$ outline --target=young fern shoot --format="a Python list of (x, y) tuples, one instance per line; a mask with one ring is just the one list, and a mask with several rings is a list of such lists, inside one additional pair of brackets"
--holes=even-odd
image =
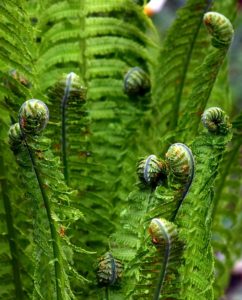
[[(78, 274), (70, 263), (69, 258), (70, 253), (75, 251), (80, 252), (86, 252), (82, 249), (74, 246), (63, 232), (63, 228), (67, 228), (74, 222), (83, 217), (81, 212), (71, 206), (70, 199), (72, 192), (65, 186), (58, 161), (53, 156), (49, 149), (50, 145), (50, 141), (40, 136), (48, 121), (49, 117), (49, 112), (47, 106), (41, 101), (36, 99), (32, 99), (27, 101), (21, 106), (19, 114), (19, 124), (13, 125), (10, 131), (10, 143), (11, 147), (15, 152), (20, 167), (24, 168), (22, 179), (27, 189), (33, 200), (33, 210), (35, 214), (34, 231), (36, 247), (35, 254), (36, 262), (34, 278), (35, 289), (32, 297), (49, 298), (63, 300), (74, 299), (74, 295), (72, 291), (68, 274), (72, 273), (82, 282), (86, 280)], [(50, 277), (48, 281), (41, 277), (41, 268), (49, 269)], [(51, 270), (50, 263), (53, 259), (54, 273)], [(51, 240), (52, 250), (52, 255), (49, 243), (49, 239)], [(42, 207), (44, 204), (45, 214)], [(43, 290), (43, 285), (47, 286)]]

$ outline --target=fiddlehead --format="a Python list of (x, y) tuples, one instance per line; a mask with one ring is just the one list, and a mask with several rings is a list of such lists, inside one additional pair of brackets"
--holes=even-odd
[(202, 122), (204, 126), (205, 127), (209, 130), (208, 131), (214, 134), (221, 134), (226, 135), (231, 128), (231, 124), (229, 121), (229, 119), (225, 112), (220, 108), (218, 107), (214, 107), (207, 109), (202, 115)]
[(160, 160), (154, 155), (149, 155), (146, 159), (142, 159), (138, 162), (137, 169), (137, 173), (140, 180), (140, 181), (146, 185), (149, 185), (153, 187), (156, 187), (157, 185), (162, 183), (162, 179), (164, 179), (166, 172), (166, 165), (164, 161)]
[[(67, 274), (72, 273), (78, 280), (83, 281), (83, 277), (79, 275), (70, 263), (70, 255), (75, 252), (83, 252), (83, 249), (72, 244), (67, 234), (63, 233), (63, 228), (67, 228), (73, 223), (82, 217), (82, 213), (77, 209), (72, 206), (70, 202), (72, 191), (65, 185), (58, 161), (49, 150), (50, 142), (48, 139), (41, 137), (40, 133), (46, 125), (49, 118), (49, 114), (47, 106), (41, 101), (36, 99), (32, 99), (25, 102), (21, 107), (19, 114), (19, 121), (21, 132), (20, 138), (23, 138), (23, 146), (18, 153), (15, 152), (19, 165), (25, 170), (22, 173), (22, 180), (28, 192), (28, 196), (32, 199), (33, 209), (35, 217), (34, 225), (35, 257), (34, 290), (34, 297), (56, 297), (59, 299), (70, 299), (74, 298), (69, 279)], [(42, 268), (45, 268), (46, 274), (50, 274), (49, 282), (46, 278), (41, 277)], [(54, 262), (53, 266), (49, 263), (53, 258)], [(10, 138), (10, 142), (13, 143), (13, 138)], [(48, 243), (50, 239), (53, 243)], [(19, 143), (18, 139), (14, 140)], [(43, 203), (45, 209), (43, 211)], [(42, 288), (45, 284), (45, 289)]]
[(188, 186), (190, 186), (192, 180), (194, 175), (194, 170), (195, 164), (192, 152), (185, 144), (180, 143), (176, 143), (171, 145), (165, 155), (166, 157), (167, 164), (170, 172), (170, 176), (172, 177), (172, 181), (176, 183), (183, 183), (187, 184), (186, 188), (188, 189)]
[(124, 92), (129, 96), (142, 96), (149, 92), (151, 83), (149, 78), (147, 74), (139, 67), (134, 67), (127, 72), (124, 78)]
[(233, 27), (229, 19), (228, 19), (223, 15), (219, 13), (215, 12), (207, 12), (204, 16), (203, 21), (209, 33), (211, 34), (212, 38), (212, 45), (216, 48), (228, 47), (232, 41), (234, 32)]
[(175, 185), (177, 190), (181, 189), (182, 193), (180, 193), (180, 198), (176, 208), (171, 219), (171, 221), (175, 219), (179, 209), (184, 199), (187, 194), (194, 177), (195, 163), (193, 155), (191, 150), (185, 145), (181, 143), (176, 143), (171, 145), (166, 153), (166, 157), (167, 163), (169, 170), (169, 177), (171, 186)]
[(19, 148), (23, 141), (23, 137), (19, 123), (14, 123), (10, 128), (8, 134), (9, 139), (9, 143), (10, 147), (13, 152), (18, 151)]
[(28, 135), (28, 134), (32, 135), (39, 134), (46, 126), (48, 122), (49, 118), (49, 111), (47, 107), (44, 102), (41, 101), (36, 99), (31, 99), (23, 103), (19, 111), (19, 122), (21, 130), (24, 134)]
[(122, 273), (123, 269), (122, 265), (120, 261), (114, 258), (111, 252), (107, 252), (101, 257), (99, 259), (97, 274), (97, 279), (100, 286), (110, 286), (117, 285), (120, 281), (122, 277)]

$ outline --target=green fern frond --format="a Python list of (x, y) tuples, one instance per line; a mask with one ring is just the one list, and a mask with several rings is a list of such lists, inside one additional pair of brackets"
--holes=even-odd
[[(240, 151), (242, 140), (241, 133), (235, 131), (230, 147), (226, 154), (220, 167), (220, 175), (217, 181), (214, 200), (213, 221), (213, 238), (212, 242), (214, 250), (215, 260), (215, 271), (216, 279), (214, 283), (215, 298), (218, 298), (222, 296), (224, 292), (224, 287), (228, 286), (231, 270), (236, 259), (240, 258), (240, 255), (236, 256), (234, 249), (237, 242), (237, 234), (236, 227), (239, 223), (239, 219), (237, 213), (240, 209), (241, 205), (240, 189), (241, 183), (240, 177), (241, 171), (241, 167), (239, 162), (241, 158)], [(234, 123), (239, 122), (239, 115)]]
[[(167, 128), (175, 129), (179, 118), (179, 116), (182, 97), (187, 99), (187, 93), (190, 93), (189, 86), (192, 81), (192, 78), (187, 78), (192, 72), (194, 65), (199, 65), (199, 58), (203, 52), (204, 46), (203, 47), (197, 42), (201, 41), (204, 45), (204, 37), (200, 38), (199, 34), (202, 23), (203, 16), (212, 1), (197, 1), (191, 0), (182, 8), (179, 11), (176, 19), (168, 33), (163, 44), (159, 57), (159, 61), (158, 68), (154, 70), (156, 76), (152, 92), (153, 94), (154, 110), (152, 117), (154, 120), (154, 126), (151, 127), (157, 130), (157, 136), (163, 135), (167, 130)], [(162, 123), (156, 120), (163, 120)]]
[(52, 112), (51, 120), (52, 124), (50, 134), (55, 137), (52, 142), (56, 150), (55, 151), (61, 158), (63, 166), (64, 175), (67, 185), (71, 184), (72, 186), (76, 186), (80, 185), (79, 181), (81, 174), (83, 171), (81, 167), (85, 163), (84, 159), (88, 156), (85, 146), (85, 135), (87, 134), (88, 130), (85, 107), (84, 107), (86, 95), (86, 89), (82, 84), (79, 77), (73, 72), (63, 75), (55, 85), (50, 89), (49, 94), (50, 101), (51, 103), (50, 108)]
[[(211, 49), (211, 53), (206, 56), (202, 65), (196, 71), (196, 80), (194, 80), (194, 85), (186, 106), (179, 122), (179, 130), (187, 129), (190, 134), (190, 138), (194, 137), (198, 129), (201, 115), (205, 108), (211, 93), (214, 84), (221, 66), (224, 60), (233, 37), (233, 28), (230, 22), (227, 18), (220, 14), (209, 12), (204, 15), (204, 22), (212, 36), (212, 44), (215, 48)], [(186, 142), (186, 133), (181, 137)]]
[(139, 283), (137, 284), (133, 293), (133, 299), (152, 299), (156, 300), (163, 299), (179, 299), (179, 283), (177, 265), (181, 264), (181, 256), (183, 247), (181, 242), (179, 241), (177, 229), (174, 223), (168, 222), (166, 219), (152, 219), (151, 223), (149, 227), (149, 232), (152, 238), (152, 242), (156, 249), (152, 249), (152, 246), (150, 242), (142, 246), (143, 249), (147, 249), (146, 254), (142, 257), (140, 265), (141, 273)]
[[(184, 251), (184, 262), (179, 271), (181, 276), (182, 288), (181, 292), (185, 299), (214, 299), (212, 286), (214, 281), (214, 266), (213, 255), (211, 245), (211, 231), (212, 213), (214, 205), (213, 198), (214, 194), (213, 189), (214, 182), (217, 176), (219, 166), (222, 161), (222, 156), (225, 151), (226, 145), (231, 139), (231, 134), (228, 130), (226, 134), (213, 131), (212, 127), (208, 126), (210, 132), (202, 134), (195, 139), (192, 145), (192, 149), (196, 163), (196, 175), (191, 189), (184, 202), (178, 215), (177, 222), (181, 228), (180, 237), (188, 245)], [(210, 115), (214, 109), (212, 108), (205, 113), (212, 121), (215, 115)], [(218, 123), (222, 122), (228, 118), (222, 112), (221, 119)]]
[[(50, 145), (50, 140), (33, 135), (33, 130), (37, 130), (42, 128), (44, 119), (37, 114), (41, 111), (35, 111), (36, 107), (31, 106), (38, 105), (46, 109), (39, 100), (31, 100), (22, 106), (20, 114), (20, 121), (22, 133), (22, 141), (16, 153), (19, 165), (23, 168), (22, 179), (32, 200), (33, 209), (35, 217), (34, 225), (35, 257), (36, 261), (35, 268), (34, 281), (35, 287), (33, 297), (38, 298), (55, 297), (54, 294), (61, 299), (74, 299), (74, 297), (67, 274), (74, 268), (71, 264), (71, 260), (72, 252), (86, 252), (82, 249), (77, 247), (71, 247), (71, 241), (68, 240), (68, 228), (75, 222), (83, 217), (79, 210), (72, 206), (71, 199), (73, 192), (67, 188), (63, 180), (63, 176), (60, 171), (59, 160), (55, 158), (49, 149)], [(43, 278), (41, 274), (44, 271), (49, 274), (49, 278)], [(79, 274), (79, 278), (83, 282), (86, 280)], [(37, 115), (33, 119), (32, 113)], [(52, 240), (51, 247), (48, 240)], [(44, 204), (45, 210), (41, 206)], [(61, 238), (65, 235), (65, 239)], [(31, 125), (34, 124), (34, 129)]]

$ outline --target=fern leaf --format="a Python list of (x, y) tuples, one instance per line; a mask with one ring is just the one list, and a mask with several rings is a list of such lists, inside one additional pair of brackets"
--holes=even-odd
[(133, 299), (152, 299), (156, 300), (161, 299), (176, 299), (175, 295), (179, 292), (178, 285), (174, 285), (175, 280), (179, 279), (175, 266), (181, 262), (182, 245), (178, 239), (178, 234), (176, 226), (172, 223), (164, 219), (152, 219), (152, 220), (149, 226), (149, 230), (153, 244), (156, 248), (156, 250), (152, 250), (150, 245), (147, 246), (149, 252), (143, 256), (140, 266), (141, 268), (141, 278), (134, 291)]
[[(224, 60), (231, 42), (233, 38), (233, 30), (232, 26), (230, 22), (227, 18), (220, 14), (210, 12), (204, 15), (204, 22), (212, 36), (212, 43), (215, 49), (211, 49), (211, 53), (208, 54), (200, 68), (196, 69), (196, 79), (194, 82), (193, 90), (192, 91), (187, 104), (184, 110), (183, 116), (180, 119), (179, 126), (179, 130), (183, 130), (186, 128), (191, 135), (190, 137), (194, 137), (198, 129), (201, 114), (205, 108), (210, 95), (217, 76), (220, 68)], [(186, 142), (186, 137), (184, 134), (183, 138)], [(222, 22), (217, 24), (217, 21)]]
[[(159, 61), (158, 68), (154, 70), (156, 76), (152, 92), (154, 96), (153, 97), (154, 107), (152, 117), (155, 123), (152, 128), (157, 129), (157, 137), (166, 133), (167, 128), (175, 130), (179, 118), (179, 114), (181, 110), (181, 105), (189, 92), (189, 87), (192, 81), (192, 78), (188, 78), (195, 66), (199, 65), (199, 57), (201, 57), (204, 48), (197, 42), (206, 43), (202, 35), (201, 39), (199, 35), (202, 24), (203, 14), (207, 11), (212, 1), (195, 1), (191, 0), (182, 8), (178, 12), (176, 20), (172, 25), (164, 41), (158, 60)], [(157, 120), (163, 119), (162, 123)], [(161, 123), (157, 128), (157, 124)], [(163, 147), (167, 147), (165, 143)]]
[[(231, 140), (231, 133), (229, 130), (224, 133), (219, 133), (220, 125), (218, 125), (217, 132), (212, 130), (210, 126), (208, 127), (210, 132), (202, 134), (195, 139), (192, 145), (192, 150), (194, 154), (196, 163), (196, 175), (191, 189), (184, 202), (178, 215), (177, 221), (181, 228), (180, 237), (188, 245), (184, 252), (184, 257), (185, 261), (180, 270), (182, 286), (181, 294), (187, 299), (194, 299), (195, 296), (199, 299), (214, 299), (212, 285), (214, 281), (213, 256), (211, 246), (211, 225), (212, 219), (211, 215), (213, 208), (213, 186), (226, 145)], [(221, 118), (218, 124), (222, 123), (228, 118), (222, 113)], [(212, 108), (204, 113), (214, 119), (210, 114), (213, 110)], [(227, 130), (230, 126), (227, 123)], [(199, 260), (196, 260), (197, 256), (199, 256)]]
[[(43, 106), (39, 100), (32, 100), (26, 103), (21, 107), (20, 118), (22, 141), (20, 136), (20, 143), (16, 152), (18, 161), (21, 166), (25, 171), (23, 174), (23, 181), (27, 186), (33, 202), (35, 215), (34, 238), (36, 245), (35, 256), (36, 260), (34, 280), (35, 286), (34, 297), (38, 297), (40, 291), (43, 298), (55, 295), (61, 299), (73, 299), (74, 295), (71, 289), (67, 273), (73, 268), (70, 263), (70, 253), (77, 251), (77, 247), (69, 247), (71, 243), (66, 244), (61, 237), (66, 235), (65, 229), (66, 229), (83, 216), (78, 210), (71, 206), (70, 198), (72, 193), (66, 186), (63, 181), (63, 176), (60, 172), (59, 162), (49, 150), (50, 141), (46, 139), (36, 136), (36, 130), (42, 130), (46, 120), (46, 106)], [(48, 282), (40, 275), (44, 268), (50, 277)], [(42, 200), (46, 210), (41, 209)], [(47, 241), (52, 240), (52, 249)], [(45, 290), (41, 286), (46, 285)], [(36, 110), (36, 105), (40, 111)], [(85, 279), (81, 275), (82, 281)], [(34, 124), (34, 129), (31, 125)]]
[[(215, 297), (218, 298), (222, 296), (224, 292), (224, 289), (228, 284), (231, 269), (236, 259), (236, 255), (234, 249), (237, 242), (237, 232), (235, 228), (239, 223), (239, 219), (236, 212), (240, 209), (241, 201), (240, 196), (239, 198), (240, 180), (241, 168), (239, 163), (240, 155), (239, 151), (241, 147), (242, 140), (241, 139), (241, 134), (235, 131), (230, 148), (224, 157), (223, 162), (220, 168), (220, 175), (217, 182), (214, 200), (213, 221), (213, 239), (212, 241), (214, 250), (215, 260), (216, 279), (214, 285)], [(238, 116), (234, 124), (238, 122), (239, 118)]]

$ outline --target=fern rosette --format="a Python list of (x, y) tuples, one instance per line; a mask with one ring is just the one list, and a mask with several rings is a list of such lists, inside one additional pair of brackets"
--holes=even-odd
[(48, 122), (49, 118), (49, 112), (48, 108), (45, 104), (45, 103), (39, 100), (35, 99), (31, 99), (23, 103), (20, 109), (19, 114), (19, 121), (20, 127), (23, 133), (32, 135), (39, 134), (46, 126)]
[(202, 121), (203, 125), (207, 128), (209, 132), (216, 134), (219, 134), (226, 135), (231, 128), (232, 127), (228, 117), (224, 111), (218, 107), (213, 107), (208, 109), (203, 113), (202, 117)]
[(227, 47), (230, 45), (233, 38), (234, 31), (231, 22), (223, 15), (219, 13), (215, 12), (207, 12), (204, 16), (203, 21), (212, 37), (212, 43), (214, 47), (218, 48)]

